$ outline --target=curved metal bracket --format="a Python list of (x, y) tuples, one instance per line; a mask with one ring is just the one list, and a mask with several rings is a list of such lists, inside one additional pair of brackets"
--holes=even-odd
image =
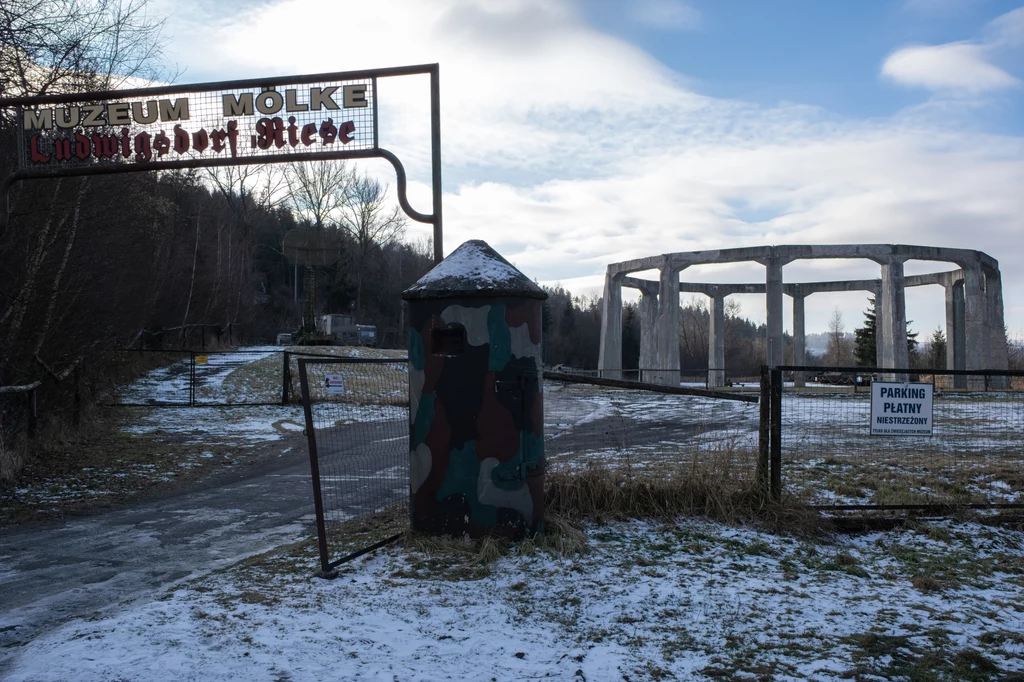
[[(75, 169), (62, 173), (43, 173), (22, 170), (13, 172), (0, 181), (0, 237), (4, 234), (8, 225), (11, 210), (9, 193), (14, 184), (22, 180), (40, 178), (57, 177), (69, 175), (106, 174), (195, 167), (208, 164), (182, 163), (176, 164), (167, 163), (159, 164), (134, 164), (127, 166), (90, 167), (82, 169)], [(412, 219), (420, 223), (436, 224), (435, 214), (423, 214), (412, 207), (407, 198), (407, 177), (403, 164), (395, 154), (382, 148), (360, 152), (320, 155), (319, 158), (337, 158), (341, 159), (362, 158), (383, 158), (393, 166), (396, 174), (397, 198), (402, 209)], [(255, 163), (268, 163), (271, 159), (240, 159), (220, 160), (207, 165), (247, 165)], [(283, 155), (279, 157), (273, 157), (271, 161), (302, 160), (307, 159), (290, 159)]]
[(396, 173), (397, 197), (400, 205), (405, 213), (412, 219), (418, 222), (425, 223), (435, 223), (435, 218), (433, 214), (430, 215), (421, 213), (412, 208), (407, 197), (407, 180), (405, 171), (401, 162), (395, 154), (383, 148), (377, 148), (380, 157), (385, 159), (391, 163)]

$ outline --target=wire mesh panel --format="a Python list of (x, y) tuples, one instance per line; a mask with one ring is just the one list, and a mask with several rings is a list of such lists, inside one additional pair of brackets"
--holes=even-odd
[[(933, 383), (929, 375), (925, 384), (933, 387), (931, 435), (872, 435), (870, 387), (829, 387), (785, 388), (781, 405), (782, 474), (786, 492), (810, 504), (862, 507), (938, 505), (979, 505), (1024, 503), (1024, 429), (1024, 390), (956, 390), (948, 387), (954, 383), (943, 376)], [(964, 384), (984, 386), (986, 382), (979, 374)]]
[(407, 359), (354, 358), (311, 359), (301, 358), (298, 365), (310, 454), (322, 567), (325, 572), (341, 561), (336, 549), (342, 542), (338, 535), (345, 521), (377, 512), (390, 506), (408, 501), (409, 417)]
[(559, 380), (549, 376), (545, 380), (545, 454), (550, 470), (585, 468), (593, 466), (630, 467), (652, 471), (682, 471), (683, 466), (692, 472), (726, 478), (741, 485), (754, 479), (757, 464), (759, 412), (756, 396), (737, 393), (728, 399), (690, 395), (677, 395), (648, 390), (593, 385)]

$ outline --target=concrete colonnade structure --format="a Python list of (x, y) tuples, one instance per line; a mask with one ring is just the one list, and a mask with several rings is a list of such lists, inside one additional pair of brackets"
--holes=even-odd
[[(926, 246), (872, 244), (864, 245), (806, 245), (746, 247), (708, 251), (673, 253), (610, 264), (606, 273), (599, 364), (603, 376), (622, 377), (622, 286), (640, 290), (640, 370), (655, 370), (644, 380), (669, 384), (679, 382), (679, 293), (702, 293), (710, 298), (708, 386), (725, 385), (725, 297), (736, 294), (766, 294), (766, 365), (783, 365), (783, 295), (793, 299), (793, 364), (806, 364), (804, 308), (807, 295), (826, 292), (867, 291), (876, 297), (876, 358), (879, 367), (899, 369), (908, 367), (905, 289), (913, 286), (940, 285), (945, 289), (947, 350), (946, 369), (1005, 370), (1009, 365), (1004, 327), (1001, 279), (997, 261), (981, 251)], [(879, 279), (797, 283), (784, 283), (783, 268), (793, 261), (805, 259), (868, 259), (880, 264)], [(679, 281), (680, 272), (697, 265), (756, 261), (766, 267), (765, 283), (717, 284)], [(959, 266), (956, 270), (906, 277), (903, 264), (909, 260), (948, 262)], [(640, 279), (629, 274), (658, 269), (659, 280)], [(956, 387), (967, 387), (966, 377), (955, 377)], [(804, 385), (804, 376), (795, 376), (797, 385)]]

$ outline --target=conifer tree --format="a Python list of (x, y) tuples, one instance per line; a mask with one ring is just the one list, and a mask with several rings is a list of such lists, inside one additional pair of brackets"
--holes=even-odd
[(875, 297), (871, 296), (869, 300), (869, 306), (864, 312), (865, 322), (863, 327), (855, 329), (855, 363), (860, 366), (866, 366), (871, 367), (876, 366), (876, 324)]
[[(876, 346), (876, 299), (873, 295), (869, 299), (869, 306), (864, 312), (865, 322), (863, 327), (855, 329), (855, 363), (860, 366), (877, 367)], [(908, 320), (907, 325), (908, 330), (907, 335), (908, 364), (912, 365), (917, 353), (917, 339), (918, 333), (909, 331), (909, 326), (912, 321)]]

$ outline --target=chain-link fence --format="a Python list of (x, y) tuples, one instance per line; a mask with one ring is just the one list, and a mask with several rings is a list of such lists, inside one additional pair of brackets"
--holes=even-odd
[(297, 362), (310, 456), (318, 537), (322, 570), (326, 573), (349, 557), (339, 556), (337, 548), (345, 544), (341, 534), (346, 521), (380, 511), (390, 506), (408, 502), (409, 426), (409, 391), (407, 359), (335, 358), (299, 358)]
[[(1022, 372), (952, 372), (863, 368), (829, 368), (825, 371), (802, 367), (782, 367), (772, 373), (778, 407), (773, 448), (779, 455), (781, 491), (811, 505), (853, 509), (1024, 505), (1024, 396)], [(807, 386), (798, 388), (789, 380), (791, 372), (807, 371)], [(813, 379), (834, 376), (851, 377), (851, 381), (834, 384)]]
[(630, 386), (611, 380), (547, 371), (544, 384), (545, 452), (549, 471), (570, 470), (595, 466), (628, 467), (640, 471), (666, 474), (698, 471), (742, 486), (753, 481), (757, 468), (759, 415), (758, 396), (735, 391), (709, 391), (683, 386)]

